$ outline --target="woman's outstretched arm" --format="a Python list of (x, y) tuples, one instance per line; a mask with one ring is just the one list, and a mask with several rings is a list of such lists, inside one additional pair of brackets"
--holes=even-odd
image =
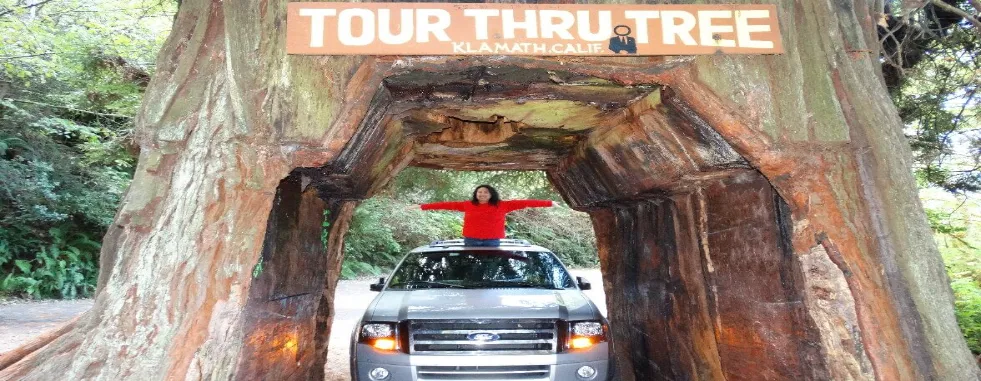
[(554, 202), (550, 200), (509, 200), (507, 201), (502, 201), (501, 203), (504, 210), (508, 212), (521, 209), (535, 207), (550, 207), (554, 205)]
[(455, 202), (438, 202), (434, 203), (422, 204), (420, 206), (422, 210), (444, 210), (465, 211), (465, 206), (470, 201), (459, 201)]

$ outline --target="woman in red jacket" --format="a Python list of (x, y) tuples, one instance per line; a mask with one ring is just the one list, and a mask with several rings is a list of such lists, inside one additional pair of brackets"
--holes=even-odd
[(430, 203), (421, 205), (422, 210), (452, 210), (464, 212), (463, 234), (465, 245), (470, 246), (499, 246), (501, 238), (505, 238), (505, 218), (507, 213), (524, 208), (535, 207), (549, 207), (555, 204), (549, 200), (514, 200), (504, 201), (500, 200), (498, 192), (490, 185), (481, 185), (475, 188), (470, 201), (447, 202)]

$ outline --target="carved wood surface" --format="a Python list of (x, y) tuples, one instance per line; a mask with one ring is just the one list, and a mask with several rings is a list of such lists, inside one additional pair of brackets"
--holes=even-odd
[[(917, 195), (901, 123), (876, 70), (875, 1), (777, 2), (786, 54), (777, 56), (629, 57), (558, 59), (551, 57), (396, 57), (286, 56), (283, 38), (286, 2), (259, 0), (224, 1), (184, 0), (137, 119), (141, 155), (134, 180), (104, 241), (98, 292), (93, 308), (45, 345), (21, 348), (16, 363), (1, 361), (0, 380), (101, 379), (315, 379), (321, 377), (343, 237), (354, 203), (376, 193), (407, 165), (468, 169), (542, 169), (570, 205), (591, 213), (599, 243), (621, 379), (775, 379), (978, 380), (981, 376), (955, 324), (950, 288)], [(325, 249), (317, 235), (326, 209), (331, 227)], [(255, 276), (258, 263), (270, 266)]]

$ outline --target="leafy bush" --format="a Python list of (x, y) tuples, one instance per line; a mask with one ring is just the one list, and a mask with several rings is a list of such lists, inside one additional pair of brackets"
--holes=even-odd
[(928, 219), (934, 231), (934, 236), (942, 255), (954, 295), (954, 305), (956, 318), (971, 351), (976, 355), (981, 354), (981, 223), (981, 204), (978, 200), (962, 199), (934, 189), (921, 191), (921, 197), (924, 201)]
[(527, 239), (556, 253), (567, 266), (574, 267), (598, 267), (596, 240), (590, 219), (586, 213), (578, 212), (563, 206), (558, 206), (551, 208), (540, 208), (526, 209), (509, 214), (508, 235), (517, 238)]
[(0, 71), (0, 292), (24, 296), (73, 298), (91, 295), (95, 287), (100, 246), (97, 242), (112, 221), (121, 198), (131, 178), (135, 160), (128, 146), (135, 114), (152, 70), (152, 61), (167, 34), (176, 2), (155, 0), (120, 2), (104, 0), (70, 0), (54, 2), (16, 3), (0, 2), (0, 57), (4, 58)]
[(0, 222), (0, 292), (39, 297), (59, 297), (72, 298), (90, 295), (94, 289), (100, 246), (88, 237), (101, 237), (113, 218), (116, 209), (130, 178), (134, 160), (119, 143), (117, 126), (111, 127), (95, 124), (81, 124), (69, 115), (56, 115), (47, 110), (3, 100), (0, 106)]
[(23, 296), (73, 298), (92, 295), (98, 275), (97, 254), (101, 244), (92, 240), (84, 234), (68, 234), (54, 227), (50, 232), (53, 243), (39, 249), (32, 260), (22, 259), (13, 260), (17, 271), (10, 272), (0, 282), (0, 290)]
[[(976, 355), (981, 354), (981, 239), (969, 243), (965, 240), (948, 240), (941, 248), (955, 298), (955, 313), (959, 325), (971, 351)], [(937, 237), (941, 239), (950, 237)]]
[[(956, 317), (959, 325), (971, 351), (976, 355), (981, 354), (981, 288), (979, 284), (980, 279), (976, 278), (972, 279), (965, 277), (960, 277), (952, 280), (951, 284), (955, 295), (955, 307)], [(975, 262), (975, 265), (981, 265), (981, 263)]]
[(503, 199), (523, 199), (527, 198), (559, 200), (559, 196), (547, 179), (543, 171), (467, 171), (437, 170), (415, 167), (409, 167), (400, 172), (391, 185), (383, 194), (385, 197), (418, 203), (469, 199), (475, 187), (482, 184), (491, 184), (498, 190)]
[(341, 277), (347, 279), (364, 275), (378, 275), (394, 267), (407, 251), (435, 240), (458, 237), (462, 228), (460, 215), (446, 212), (424, 212), (413, 204), (382, 196), (367, 200), (356, 209), (345, 239), (345, 258), (343, 263)]

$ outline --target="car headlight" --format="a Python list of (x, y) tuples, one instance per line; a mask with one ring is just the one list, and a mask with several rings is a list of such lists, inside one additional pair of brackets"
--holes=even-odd
[(587, 349), (599, 343), (607, 341), (607, 332), (608, 328), (604, 323), (597, 321), (581, 321), (579, 322), (570, 322), (569, 327), (568, 338), (566, 344), (566, 349)]
[(380, 381), (389, 379), (390, 373), (386, 368), (379, 367), (372, 369), (369, 373), (369, 378), (372, 380), (376, 380)]
[(585, 380), (589, 380), (595, 378), (596, 374), (597, 374), (596, 369), (590, 366), (583, 366), (578, 369), (576, 373), (579, 378)]
[(397, 335), (395, 323), (366, 323), (361, 326), (358, 342), (370, 345), (374, 348), (383, 351), (393, 351), (397, 349)]
[(585, 336), (587, 337), (600, 336), (604, 334), (603, 324), (599, 322), (576, 322), (571, 325), (573, 335), (578, 336)]

